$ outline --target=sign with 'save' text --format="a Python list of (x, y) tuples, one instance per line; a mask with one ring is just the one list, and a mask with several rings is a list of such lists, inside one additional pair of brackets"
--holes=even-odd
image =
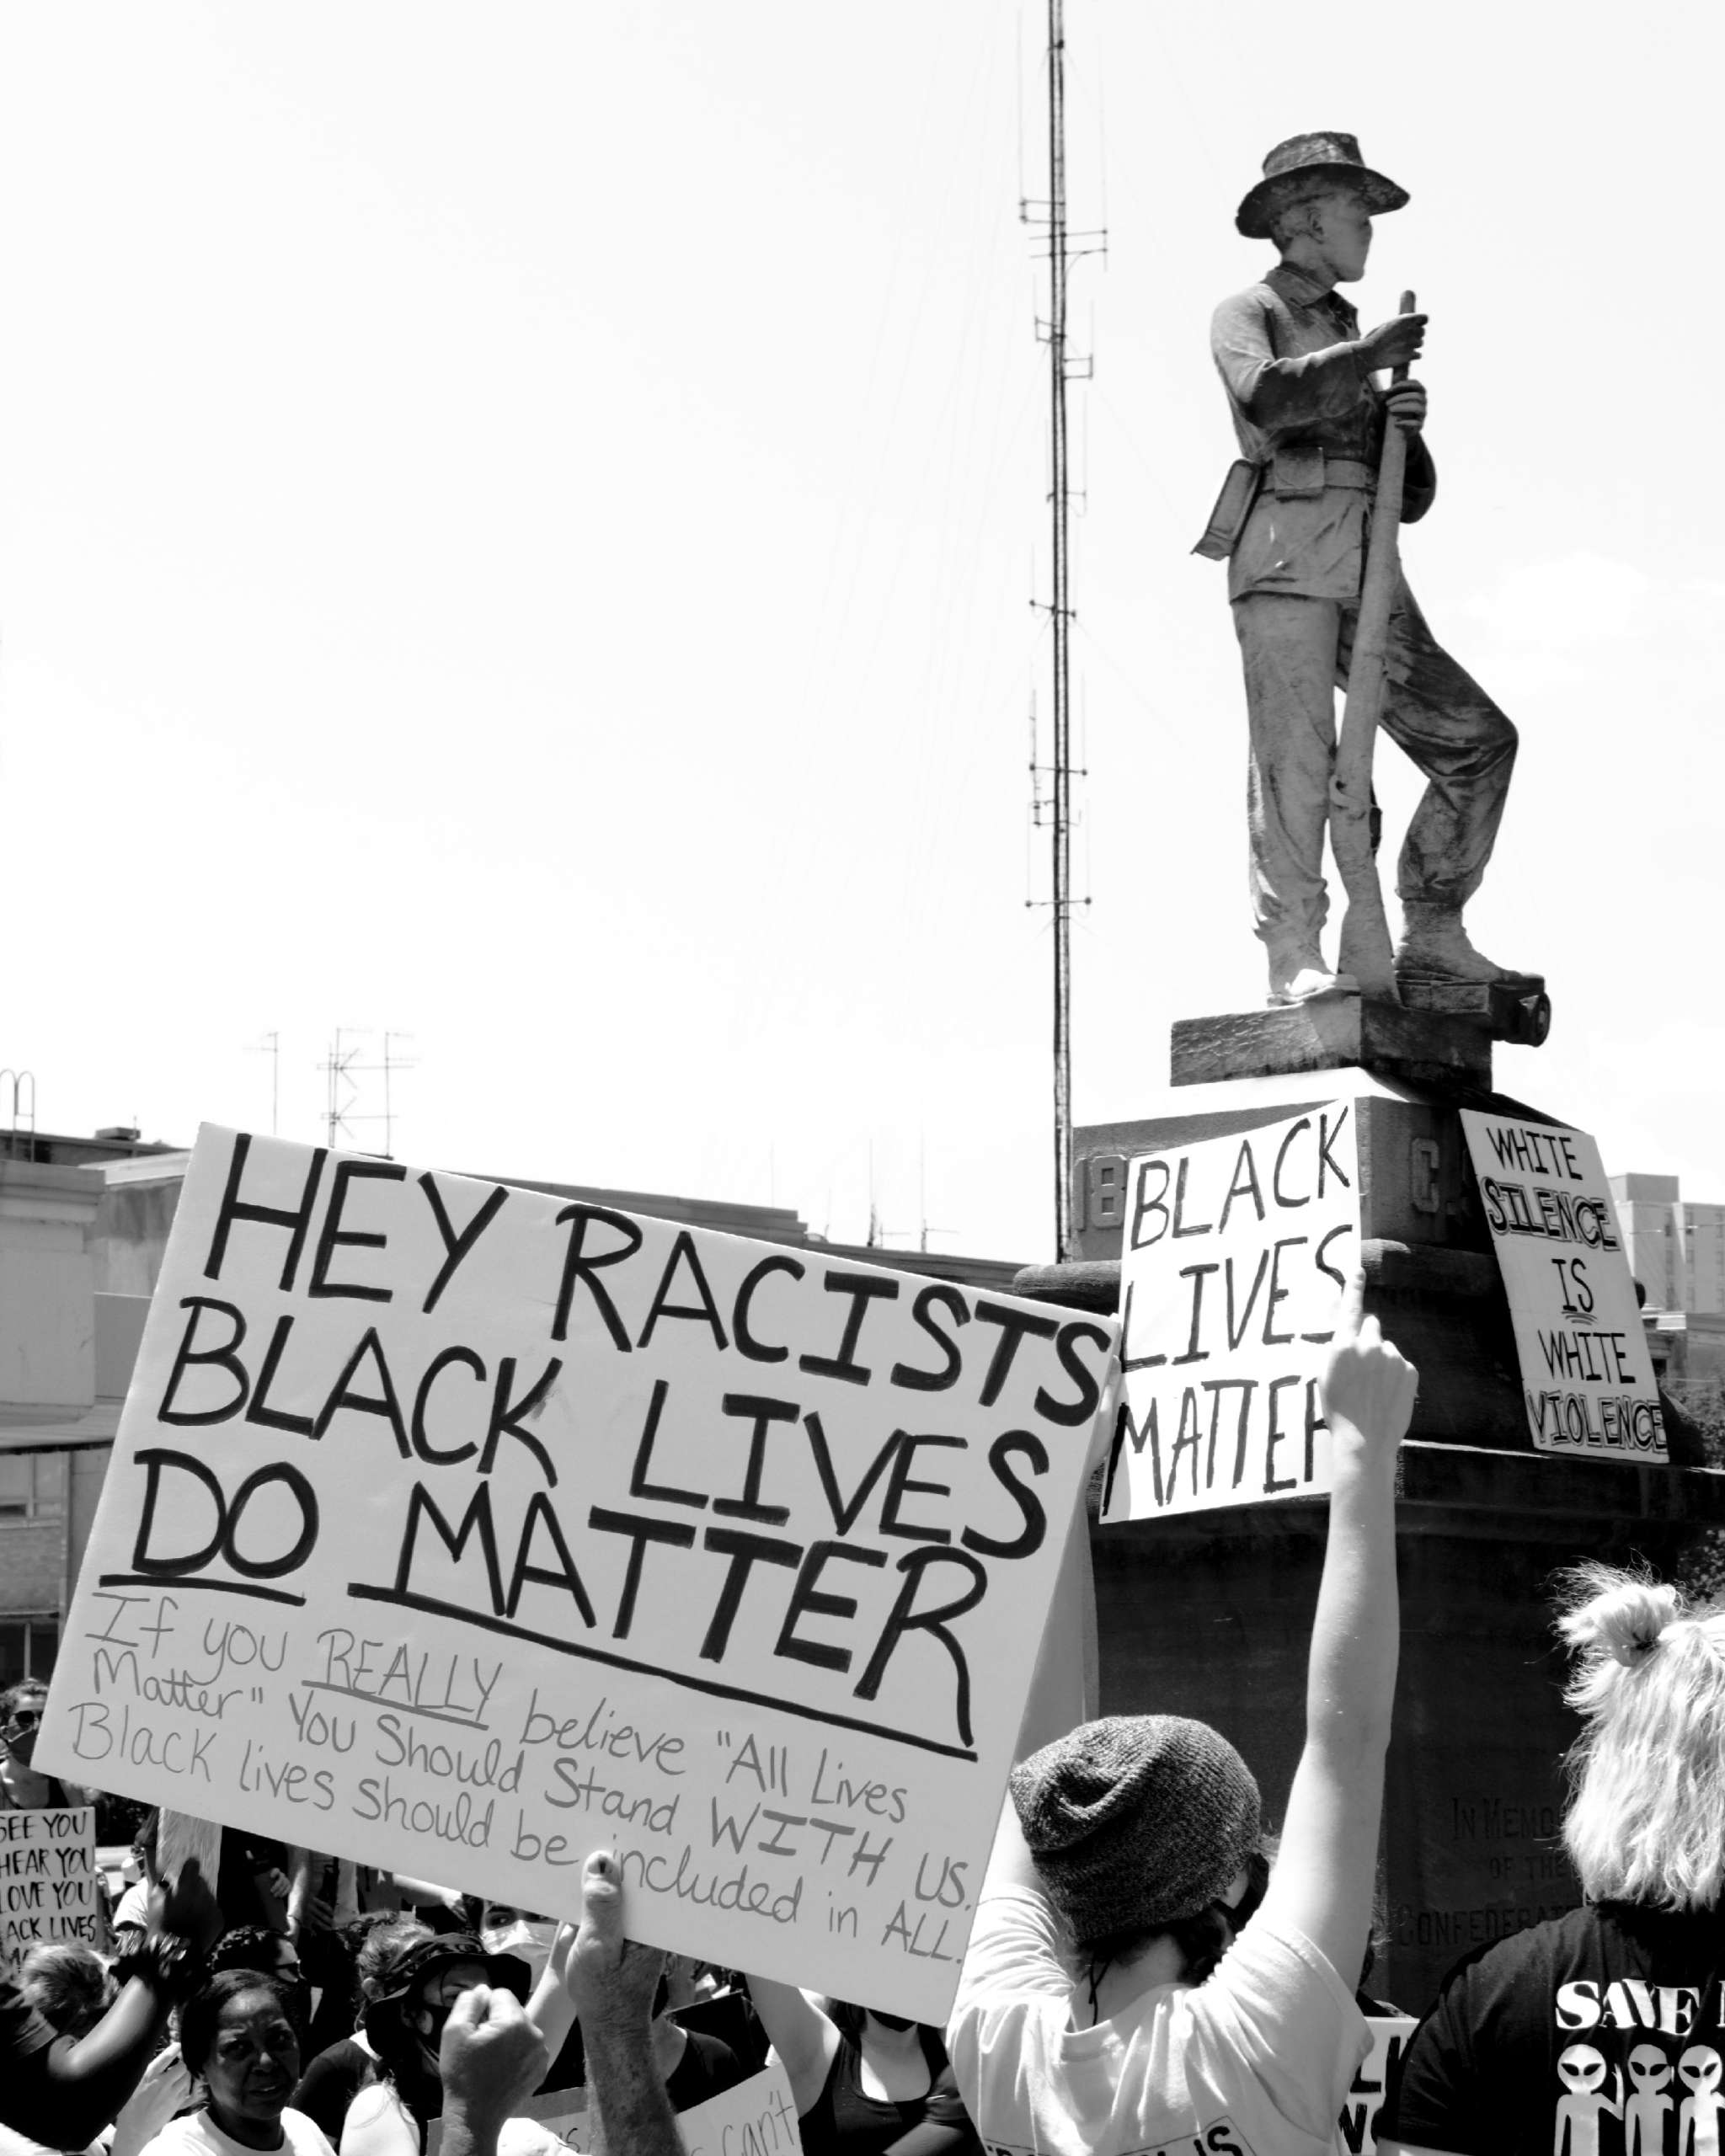
[(1329, 1450), (1318, 1385), (1340, 1290), (1359, 1257), (1358, 1147), (1353, 1103), (1321, 1105), (1245, 1134), (1201, 1141), (1134, 1161), (1126, 1178), (1122, 1271), (1122, 1392), (1104, 1492), (1103, 1520), (1152, 1517), (1323, 1493), (1331, 1487)]
[(618, 1851), (633, 1936), (937, 2022), (948, 2004), (1115, 1342), (1113, 1325), (1015, 1299), (547, 1196), (206, 1128), (192, 1158), (66, 1632), (38, 1757), (106, 1787), (550, 1914), (579, 1912), (580, 1862), (595, 1847)]
[(1631, 1271), (1621, 1243), (1596, 1141), (1578, 1130), (1463, 1109), (1461, 1119), (1512, 1316), (1530, 1430), (1537, 1449), (1594, 1457), (1664, 1462), (1668, 1457), (1663, 1417)]
[(99, 1949), (104, 1943), (98, 1871), (95, 1861), (93, 1806), (84, 1806), (0, 1811), (0, 1979), (14, 1980), (24, 1956), (36, 1944), (75, 1942)]

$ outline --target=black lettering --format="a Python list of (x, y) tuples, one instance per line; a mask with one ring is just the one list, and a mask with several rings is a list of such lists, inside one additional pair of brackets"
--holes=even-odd
[[(377, 1329), (368, 1327), (352, 1353), (315, 1421), (312, 1434), (316, 1441), (323, 1439), (336, 1413), (345, 1408), (374, 1416), (388, 1422), (401, 1459), (411, 1457), (410, 1440)], [(360, 1365), (368, 1355), (372, 1358), (382, 1390), (375, 1396), (360, 1394), (350, 1389)]]
[(713, 1508), (716, 1514), (751, 1519), (763, 1524), (782, 1525), (790, 1518), (788, 1506), (763, 1504), (760, 1501), (768, 1430), (773, 1423), (795, 1422), (799, 1414), (798, 1404), (760, 1396), (727, 1393), (722, 1397), (721, 1410), (725, 1416), (751, 1418), (752, 1428), (742, 1497), (739, 1499), (715, 1498)]
[(903, 1432), (895, 1432), (876, 1455), (848, 1502), (843, 1499), (819, 1413), (811, 1410), (803, 1417), (822, 1489), (840, 1535), (847, 1534), (874, 1486), (903, 1440)]
[(423, 1484), (416, 1482), (410, 1490), (406, 1522), (394, 1584), (397, 1594), (409, 1593), (420, 1523), (428, 1522), (452, 1561), (459, 1564), (470, 1536), (477, 1538), (484, 1563), (492, 1615), (502, 1614), (505, 1593), (491, 1511), (489, 1485), (478, 1484), (458, 1528), (452, 1529)]
[[(650, 1343), (655, 1326), (661, 1317), (696, 1320), (709, 1325), (718, 1348), (723, 1352), (729, 1343), (713, 1297), (699, 1261), (692, 1235), (686, 1230), (678, 1232), (650, 1306), (637, 1346), (644, 1348)], [(668, 1299), (680, 1266), (686, 1265), (698, 1301), (693, 1305), (676, 1305)]]
[[(1346, 1288), (1348, 1277), (1343, 1271), (1327, 1262), (1327, 1255), (1331, 1245), (1339, 1238), (1354, 1233), (1353, 1223), (1343, 1223), (1327, 1232), (1314, 1251), (1314, 1262), (1317, 1269), (1337, 1283), (1338, 1290)], [(1316, 1344), (1327, 1344), (1333, 1337), (1333, 1327), (1328, 1329), (1301, 1333), (1301, 1339)]]
[(622, 1534), (631, 1539), (631, 1547), (611, 1636), (621, 1639), (628, 1636), (638, 1590), (645, 1547), (651, 1542), (677, 1548), (692, 1548), (696, 1537), (693, 1525), (655, 1519), (649, 1516), (622, 1513), (595, 1506), (589, 1513), (589, 1525), (594, 1531)]
[(794, 1570), (800, 1564), (804, 1553), (801, 1545), (736, 1529), (708, 1527), (703, 1536), (703, 1548), (731, 1559), (720, 1593), (699, 1652), (702, 1658), (717, 1662), (723, 1658), (751, 1567), (759, 1561)]
[(866, 1385), (873, 1374), (871, 1369), (855, 1361), (855, 1353), (868, 1305), (875, 1299), (896, 1299), (900, 1290), (897, 1281), (873, 1275), (829, 1269), (823, 1277), (823, 1288), (830, 1294), (848, 1294), (852, 1299), (836, 1356), (829, 1358), (804, 1354), (799, 1358), (799, 1366), (804, 1371)]
[(1190, 1226), (1183, 1225), (1183, 1216), (1186, 1194), (1186, 1186), (1190, 1156), (1182, 1155), (1177, 1172), (1172, 1233), (1174, 1238), (1194, 1237), (1213, 1232), (1213, 1224), (1203, 1223)]
[(1205, 1278), (1220, 1269), (1219, 1262), (1209, 1262), (1183, 1267), (1178, 1277), (1192, 1279), (1192, 1312), (1186, 1351), (1172, 1358), (1172, 1364), (1178, 1365), (1210, 1358), (1210, 1351), (1199, 1349), (1198, 1346), (1201, 1323), (1202, 1299)]
[(980, 1406), (991, 1406), (999, 1398), (1009, 1374), (1019, 1344), (1025, 1337), (1054, 1337), (1059, 1331), (1059, 1321), (1028, 1310), (979, 1301), (974, 1312), (977, 1321), (994, 1324), (1001, 1328), (1001, 1337), (991, 1358), (979, 1397)]
[(1325, 1194), (1326, 1169), (1346, 1190), (1353, 1187), (1352, 1182), (1330, 1149), (1340, 1137), (1352, 1110), (1344, 1104), (1332, 1131), (1330, 1128), (1327, 1111), (1321, 1111), (1319, 1133), (1318, 1182), (1317, 1195), (1321, 1200)]
[(1074, 1319), (1060, 1325), (1056, 1338), (1056, 1354), (1063, 1370), (1080, 1388), (1076, 1401), (1060, 1402), (1045, 1388), (1039, 1389), (1034, 1402), (1038, 1413), (1060, 1427), (1079, 1427), (1092, 1420), (1101, 1402), (1103, 1385), (1102, 1375), (1086, 1368), (1078, 1355), (1078, 1342), (1089, 1341), (1105, 1353), (1111, 1342), (1104, 1328), (1086, 1321)]
[(421, 1308), (428, 1315), (435, 1306), (451, 1278), (505, 1203), (508, 1193), (503, 1186), (494, 1187), (467, 1227), (457, 1234), (443, 1202), (434, 1176), (427, 1171), (416, 1179), (431, 1209), (446, 1254)]
[(668, 1380), (661, 1377), (654, 1382), (629, 1483), (629, 1495), (653, 1501), (682, 1504), (703, 1510), (708, 1503), (708, 1496), (667, 1485), (652, 1484), (646, 1480), (656, 1435), (669, 1389)]
[(437, 1465), (457, 1464), (473, 1455), (479, 1449), (477, 1441), (470, 1440), (462, 1446), (441, 1449), (432, 1446), (425, 1428), (425, 1412), (432, 1386), (444, 1369), (458, 1364), (467, 1369), (480, 1384), (486, 1382), (487, 1372), (483, 1360), (474, 1352), (462, 1346), (452, 1346), (441, 1350), (425, 1371), (415, 1395), (411, 1424), (411, 1441), (414, 1452), (425, 1463)]
[[(179, 1427), (206, 1427), (223, 1422), (240, 1412), (249, 1394), (249, 1376), (238, 1359), (238, 1349), (243, 1344), (247, 1330), (244, 1317), (238, 1307), (214, 1299), (194, 1296), (183, 1299), (180, 1306), (190, 1313), (158, 1412), (159, 1421)], [(172, 1406), (185, 1370), (195, 1364), (223, 1368), (235, 1380), (237, 1393), (228, 1403), (213, 1409), (176, 1412)], [(192, 1344), (203, 1311), (219, 1312), (232, 1322), (228, 1338), (215, 1347), (195, 1351)]]
[(1294, 1339), (1293, 1333), (1277, 1333), (1271, 1330), (1278, 1303), (1289, 1298), (1290, 1290), (1280, 1286), (1279, 1278), (1279, 1259), (1284, 1250), (1303, 1246), (1307, 1240), (1304, 1235), (1278, 1240), (1272, 1247), (1268, 1288), (1265, 1307), (1263, 1340), (1265, 1345), (1286, 1345)]
[[(1266, 1212), (1257, 1175), (1250, 1137), (1242, 1139), (1218, 1225), (1218, 1233), (1226, 1233), (1232, 1203), (1236, 1197), (1249, 1196), (1253, 1203), (1257, 1219), (1262, 1224)], [(1245, 1171), (1245, 1181), (1241, 1180), (1242, 1167)]]
[[(970, 1678), (964, 1649), (948, 1628), (950, 1622), (967, 1614), (980, 1602), (988, 1589), (988, 1572), (976, 1559), (956, 1549), (921, 1547), (905, 1554), (897, 1562), (905, 1581), (853, 1695), (870, 1701), (877, 1697), (893, 1655), (902, 1639), (920, 1630), (939, 1641), (951, 1657), (956, 1675), (955, 1721), (961, 1742), (968, 1747), (973, 1741), (969, 1708)], [(968, 1574), (968, 1584), (947, 1602), (918, 1612), (914, 1604), (924, 1574), (940, 1565), (957, 1565)]]
[(1299, 1133), (1311, 1128), (1311, 1118), (1302, 1117), (1292, 1124), (1285, 1133), (1278, 1149), (1272, 1181), (1273, 1195), (1278, 1206), (1285, 1209), (1296, 1209), (1311, 1202), (1311, 1195), (1295, 1198), (1286, 1195), (1282, 1189), (1282, 1175), (1287, 1153)]
[(242, 1201), (238, 1194), (253, 1139), (248, 1134), (236, 1134), (232, 1157), (205, 1267), (205, 1278), (219, 1279), (232, 1225), (243, 1220), (288, 1229), (290, 1238), (279, 1284), (283, 1292), (291, 1292), (311, 1223), (327, 1148), (315, 1148), (298, 1206), (291, 1209), (280, 1209)]
[[(222, 1552), (228, 1515), (224, 1492), (215, 1475), (197, 1458), (164, 1449), (141, 1449), (135, 1460), (146, 1471), (146, 1486), (132, 1556), (132, 1571), (143, 1576), (168, 1577), (188, 1575), (201, 1569)], [(209, 1543), (195, 1551), (168, 1556), (149, 1554), (149, 1545), (158, 1500), (163, 1471), (169, 1467), (185, 1470), (203, 1485), (216, 1503), (216, 1528)], [(182, 1504), (176, 1508), (176, 1518), (184, 1521), (186, 1508)]]
[(821, 1668), (847, 1673), (853, 1658), (851, 1649), (803, 1640), (796, 1636), (795, 1627), (803, 1615), (855, 1619), (858, 1605), (854, 1598), (819, 1591), (818, 1584), (822, 1570), (830, 1560), (842, 1559), (870, 1566), (884, 1567), (885, 1553), (829, 1540), (812, 1544), (804, 1556), (774, 1649), (775, 1654)]
[(969, 1323), (971, 1314), (963, 1294), (949, 1283), (936, 1283), (920, 1289), (912, 1305), (912, 1318), (943, 1352), (945, 1367), (938, 1372), (924, 1372), (905, 1364), (897, 1364), (891, 1373), (890, 1382), (901, 1388), (932, 1392), (945, 1390), (958, 1382), (962, 1370), (962, 1352), (954, 1339), (935, 1322), (932, 1312), (944, 1309), (957, 1326)]
[(952, 1538), (948, 1529), (902, 1522), (898, 1510), (905, 1497), (912, 1493), (951, 1497), (950, 1486), (911, 1480), (910, 1472), (918, 1447), (965, 1449), (967, 1440), (951, 1435), (912, 1435), (900, 1431), (898, 1447), (880, 1510), (879, 1529), (882, 1534), (937, 1544), (948, 1544)]
[(750, 1323), (754, 1294), (764, 1279), (774, 1273), (786, 1273), (794, 1280), (802, 1280), (807, 1270), (800, 1261), (780, 1252), (763, 1259), (750, 1270), (739, 1289), (733, 1310), (733, 1338), (738, 1351), (749, 1358), (770, 1364), (788, 1360), (789, 1351), (784, 1345), (767, 1346), (753, 1336)]
[(340, 1225), (349, 1188), (353, 1181), (370, 1179), (400, 1182), (405, 1178), (406, 1168), (393, 1162), (367, 1160), (344, 1159), (337, 1161), (328, 1203), (315, 1252), (307, 1293), (310, 1298), (344, 1298), (386, 1303), (393, 1301), (393, 1290), (380, 1287), (330, 1282), (327, 1273), (338, 1246), (383, 1249), (387, 1241), (383, 1233), (343, 1230)]
[[(258, 1468), (240, 1484), (228, 1508), (222, 1537), (222, 1552), (234, 1571), (251, 1578), (277, 1577), (298, 1567), (316, 1543), (319, 1513), (313, 1487), (302, 1470), (286, 1462), (276, 1462)], [(248, 1560), (242, 1556), (236, 1545), (239, 1523), (249, 1502), (259, 1490), (273, 1484), (281, 1484), (299, 1506), (302, 1524), (298, 1538), (286, 1553), (273, 1558)]]
[[(600, 1206), (577, 1203), (562, 1209), (557, 1216), (558, 1225), (568, 1224), (571, 1228), (553, 1322), (552, 1338), (558, 1342), (565, 1341), (576, 1283), (585, 1283), (614, 1344), (621, 1352), (631, 1352), (631, 1342), (608, 1290), (595, 1276), (602, 1269), (627, 1262), (640, 1247), (644, 1236), (642, 1229), (628, 1217)], [(620, 1246), (590, 1257), (584, 1253), (587, 1228), (596, 1221), (617, 1229), (625, 1239)]]
[[(1046, 1474), (1049, 1464), (1048, 1450), (1038, 1438), (1025, 1431), (1011, 1431), (996, 1437), (990, 1449), (987, 1462), (991, 1471), (1019, 1507), (1023, 1523), (1022, 1532), (1012, 1541), (999, 1541), (968, 1527), (959, 1536), (963, 1546), (980, 1555), (1003, 1560), (1025, 1558), (1039, 1548), (1046, 1534), (1046, 1517), (1039, 1499), (1010, 1469), (1009, 1463), (1016, 1455), (1023, 1455), (1037, 1475)], [(1118, 1423), (1114, 1452), (1117, 1456), (1120, 1438)], [(1141, 1438), (1135, 1438), (1135, 1450), (1141, 1445)]]
[(243, 1419), (248, 1423), (307, 1438), (313, 1435), (313, 1418), (276, 1410), (269, 1405), (268, 1396), (281, 1357), (294, 1326), (294, 1313), (284, 1313), (277, 1320), (259, 1374), (256, 1386)]
[[(531, 1582), (566, 1591), (574, 1602), (585, 1624), (590, 1628), (596, 1624), (595, 1614), (546, 1492), (532, 1492), (526, 1508), (504, 1611), (507, 1617), (515, 1618), (525, 1587)], [(555, 1571), (530, 1563), (534, 1532), (542, 1524), (549, 1537), (558, 1563)]]
[[(1169, 1217), (1166, 1205), (1162, 1202), (1168, 1187), (1169, 1172), (1167, 1160), (1154, 1158), (1140, 1163), (1137, 1180), (1130, 1243), (1133, 1250), (1154, 1245), (1166, 1230)], [(1146, 1215), (1158, 1215), (1162, 1224), (1152, 1235), (1144, 1238), (1140, 1232)], [(1153, 1196), (1148, 1194), (1151, 1171), (1160, 1171), (1161, 1180)]]
[(531, 1388), (516, 1402), (510, 1400), (516, 1369), (515, 1358), (505, 1356), (499, 1363), (487, 1430), (477, 1472), (489, 1475), (494, 1468), (499, 1440), (505, 1433), (515, 1438), (536, 1457), (550, 1487), (557, 1486), (557, 1472), (543, 1444), (523, 1423), (542, 1412), (563, 1367), (561, 1359), (553, 1358)]

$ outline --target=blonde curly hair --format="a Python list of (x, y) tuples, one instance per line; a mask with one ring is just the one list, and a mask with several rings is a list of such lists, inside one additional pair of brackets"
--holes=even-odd
[(1725, 1896), (1725, 1610), (1710, 1605), (1691, 1611), (1677, 1589), (1649, 1576), (1591, 1561), (1567, 1574), (1559, 1632), (1580, 1661), (1564, 1697), (1584, 1717), (1584, 1728), (1569, 1756), (1572, 1790), (1563, 1839), (1589, 1900), (1622, 1901), (1680, 1911), (1713, 1908)]

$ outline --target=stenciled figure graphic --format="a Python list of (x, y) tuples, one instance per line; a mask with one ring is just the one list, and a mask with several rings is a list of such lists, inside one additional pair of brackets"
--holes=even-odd
[(1605, 2091), (1608, 2062), (1596, 2048), (1589, 2045), (1569, 2046), (1558, 2057), (1557, 2067), (1567, 2092), (1557, 2102), (1552, 2156), (1600, 2156), (1599, 2119), (1602, 2114), (1616, 2118), (1621, 2116), (1621, 2105)]
[(1664, 2054), (1652, 2044), (1639, 2044), (1630, 2052), (1626, 2063), (1633, 2090), (1626, 2101), (1623, 2116), (1625, 2156), (1665, 2156), (1665, 2118), (1674, 2107), (1674, 2098), (1668, 2093), (1672, 2079), (1672, 2067)]
[(1720, 2085), (1725, 2065), (1717, 2052), (1710, 2046), (1692, 2046), (1682, 2053), (1677, 2063), (1678, 2075), (1691, 2093), (1683, 2099), (1679, 2108), (1678, 2156), (1720, 2156), (1719, 2117), (1725, 2103)]

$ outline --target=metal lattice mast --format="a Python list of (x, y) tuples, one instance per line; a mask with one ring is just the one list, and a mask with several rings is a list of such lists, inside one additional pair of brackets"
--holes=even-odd
[(1053, 1077), (1055, 1257), (1063, 1260), (1070, 1255), (1071, 1222), (1071, 744), (1068, 559), (1070, 507), (1066, 392), (1067, 239), (1065, 157), (1064, 0), (1049, 0), (1049, 211), (1050, 308), (1048, 332), (1050, 382), (1050, 499), (1052, 532), (1052, 690), (1053, 728), (1051, 851), (1054, 945)]

